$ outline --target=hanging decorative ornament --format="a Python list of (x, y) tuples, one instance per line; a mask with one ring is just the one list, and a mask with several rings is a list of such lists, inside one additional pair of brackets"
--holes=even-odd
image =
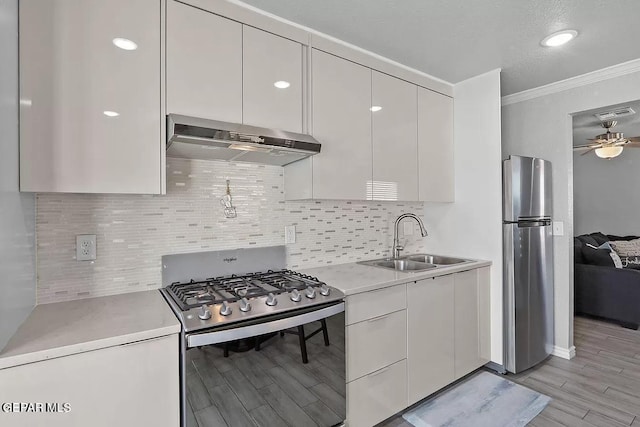
[(230, 180), (226, 178), (226, 194), (219, 200), (224, 207), (224, 214), (225, 218), (234, 218), (237, 216), (236, 209), (232, 204), (232, 200), (230, 188)]

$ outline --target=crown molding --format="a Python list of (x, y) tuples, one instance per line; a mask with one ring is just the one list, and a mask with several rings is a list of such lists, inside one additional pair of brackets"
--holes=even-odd
[(501, 97), (502, 106), (508, 105), (525, 101), (579, 87), (622, 76), (640, 71), (640, 58), (597, 70), (584, 74), (555, 82), (545, 85)]

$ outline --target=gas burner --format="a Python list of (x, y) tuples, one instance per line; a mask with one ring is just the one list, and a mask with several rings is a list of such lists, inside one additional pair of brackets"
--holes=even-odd
[(190, 280), (184, 283), (176, 282), (169, 285), (167, 289), (180, 308), (185, 311), (205, 305), (221, 304), (225, 302), (229, 303), (259, 297), (269, 297), (296, 290), (301, 292), (310, 287), (314, 288), (326, 285), (315, 278), (288, 270), (270, 271), (264, 273), (254, 273), (242, 276), (234, 275), (207, 279), (203, 281)]

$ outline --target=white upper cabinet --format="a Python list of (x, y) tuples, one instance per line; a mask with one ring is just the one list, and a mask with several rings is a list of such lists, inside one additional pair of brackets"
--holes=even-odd
[(169, 0), (167, 7), (166, 86), (167, 92), (167, 112), (223, 121), (242, 123), (242, 24), (175, 1)]
[(376, 200), (393, 200), (414, 201), (418, 200), (417, 118), (417, 86), (407, 82), (373, 70), (372, 75), (372, 98), (373, 158), (373, 187), (370, 199)]
[(419, 87), (418, 92), (418, 151), (419, 173), (419, 201), (453, 202), (455, 197), (454, 149), (453, 140), (453, 98)]
[(313, 199), (340, 199), (363, 200), (367, 199), (367, 185), (372, 181), (371, 112), (371, 70), (341, 58), (316, 50), (312, 50), (312, 121), (313, 135), (322, 145), (320, 153), (312, 157)]
[(22, 0), (20, 4), (20, 183), (22, 191), (96, 193), (161, 193), (164, 176), (163, 118), (161, 100), (161, 13), (164, 3), (159, 0), (58, 0), (54, 1)]
[(243, 82), (243, 123), (252, 125), (302, 133), (303, 113), (303, 49), (301, 44), (248, 26), (243, 26), (242, 74)]

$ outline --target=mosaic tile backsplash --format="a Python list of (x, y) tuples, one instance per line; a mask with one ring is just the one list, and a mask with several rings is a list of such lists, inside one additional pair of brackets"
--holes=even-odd
[[(340, 201), (305, 201), (289, 202), (284, 200), (283, 167), (169, 158), (167, 162), (167, 192), (165, 196), (133, 195), (37, 194), (36, 223), (38, 284), (37, 299), (39, 304), (159, 288), (161, 284), (161, 255), (284, 244), (284, 226), (296, 225), (296, 243), (287, 245), (288, 268), (297, 269), (351, 262), (390, 255), (393, 236), (393, 221), (403, 212), (423, 213), (423, 203)], [(79, 234), (97, 234), (97, 260), (93, 262), (75, 261), (75, 237)], [(225, 218), (220, 199), (225, 193), (228, 177), (238, 217), (231, 219)], [(412, 235), (400, 237), (408, 252), (424, 251), (424, 243), (415, 224)]]

